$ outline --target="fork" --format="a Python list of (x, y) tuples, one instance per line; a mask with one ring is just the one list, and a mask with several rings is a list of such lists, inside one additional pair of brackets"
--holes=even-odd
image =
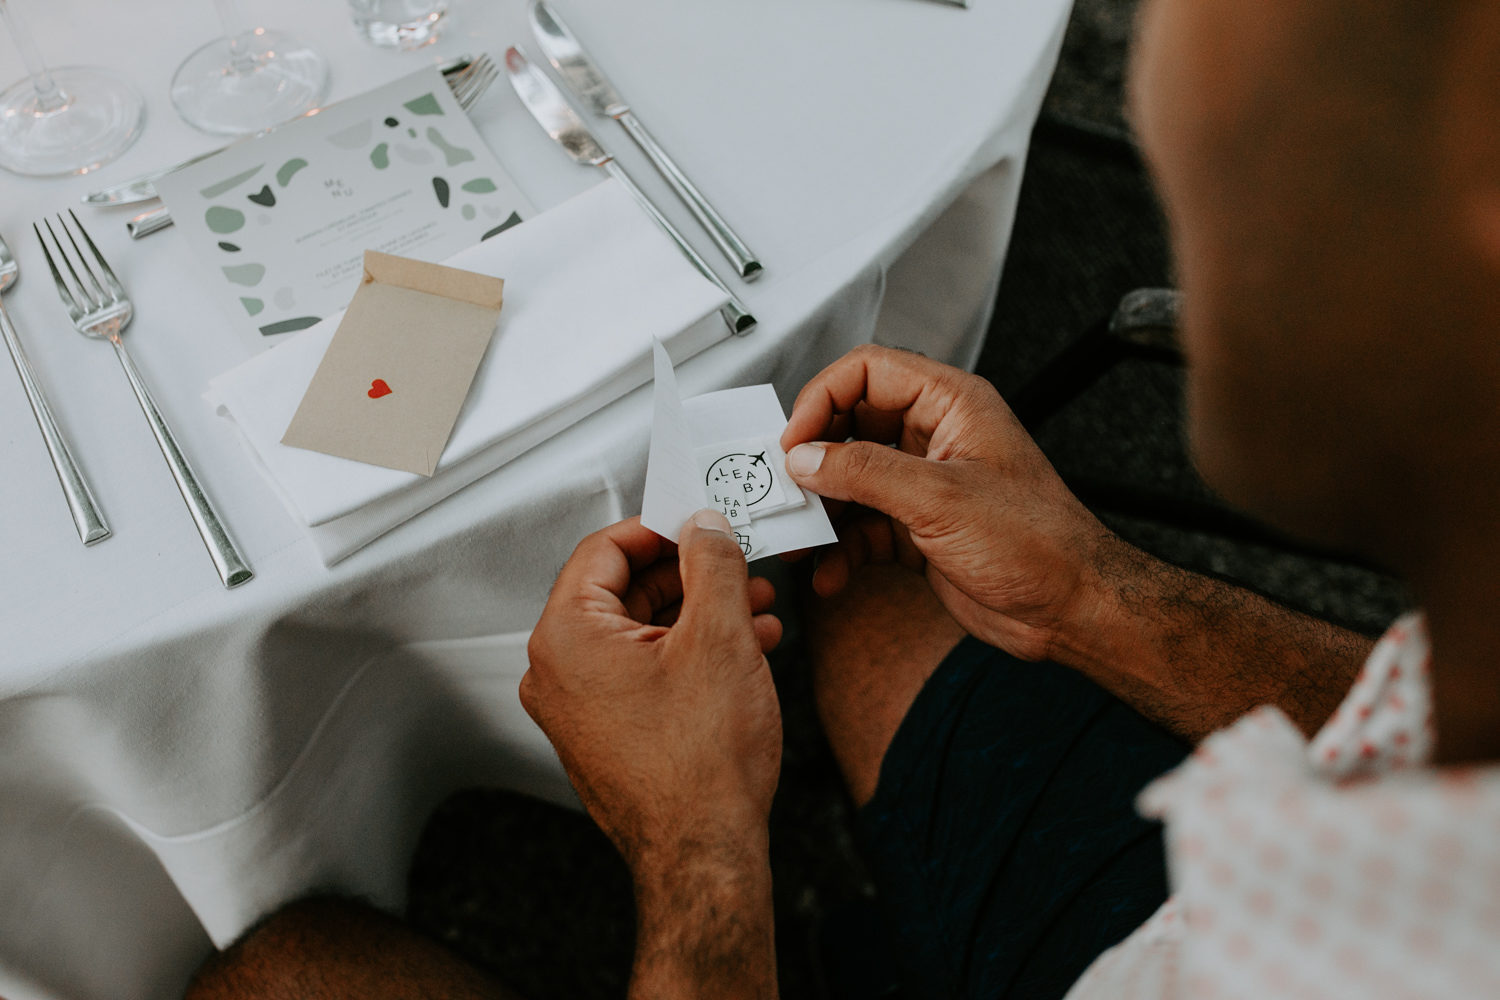
[[(233, 544), (125, 348), (122, 337), (133, 316), (133, 306), (122, 285), (74, 213), (69, 211), (72, 221), (98, 265), (97, 275), (61, 214), (56, 217), (75, 254), (72, 258), (47, 219), (42, 221), (73, 284), (66, 282), (40, 228), (34, 225), (60, 296), (76, 329), (88, 338), (109, 340), (113, 347), (225, 587), (231, 588), (251, 580), (253, 573)], [(74, 264), (74, 257), (89, 281), (86, 286)]]
[(487, 53), (482, 54), (467, 66), (448, 77), (447, 81), (461, 109), (467, 112), (487, 91), (490, 86), (498, 77), (498, 69)]
[[(14, 363), (63, 490), (76, 529), (83, 544), (87, 546), (108, 538), (111, 532), (101, 515), (91, 491), (76, 464), (52, 414), (20, 343), (19, 337), (0, 299), (0, 331)], [(0, 237), (0, 297), (18, 278), (19, 266), (5, 242)]]
[[(481, 99), (498, 76), (498, 68), (487, 54), (482, 54), (462, 68), (444, 76), (461, 109), (466, 112)], [(132, 239), (141, 239), (174, 224), (168, 206), (162, 205), (136, 216), (126, 223), (127, 231)], [(187, 166), (205, 157), (199, 157), (177, 166)], [(173, 171), (176, 167), (161, 172), (160, 176)]]

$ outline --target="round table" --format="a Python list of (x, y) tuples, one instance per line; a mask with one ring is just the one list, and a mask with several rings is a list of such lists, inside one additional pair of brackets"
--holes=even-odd
[[(90, 176), (39, 181), (0, 174), (0, 231), (20, 260), (22, 280), (5, 299), (44, 388), (116, 534), (88, 550), (79, 543), (14, 371), (0, 361), (0, 736), (0, 994), (10, 999), (176, 996), (195, 964), (270, 909), (313, 888), (350, 892), (399, 907), (409, 853), (428, 810), (462, 785), (500, 784), (566, 802), (572, 797), (552, 751), (516, 702), (527, 638), (557, 570), (581, 536), (639, 509), (650, 420), (650, 386), (636, 391), (327, 569), (202, 394), (209, 380), (246, 357), (174, 229), (133, 244), (122, 224), (140, 208), (84, 209), (76, 200), (87, 191), (216, 146), (175, 118), (167, 86), (179, 60), (218, 31), (212, 3), (169, 0), (150, 7), (57, 0), (15, 5), (52, 63), (105, 65), (134, 81), (149, 102), (145, 136), (120, 159)], [(968, 10), (922, 0), (641, 0), (562, 0), (560, 10), (664, 145), (767, 265), (757, 283), (730, 282), (761, 320), (753, 334), (725, 341), (679, 367), (684, 393), (772, 381), (787, 406), (809, 376), (854, 345), (875, 339), (971, 366), (982, 342), (1007, 244), (1030, 130), (1062, 40), (1069, 0), (975, 0)], [(138, 304), (129, 336), (136, 361), (258, 576), (234, 592), (221, 588), (111, 350), (69, 328), (30, 224), (74, 206)], [(523, 0), (458, 0), (440, 43), (419, 53), (380, 52), (360, 41), (339, 1), (253, 0), (251, 18), (313, 39), (332, 64), (331, 101), (355, 94), (443, 56), (532, 45)], [(597, 182), (599, 173), (570, 163), (499, 81), (471, 117), (530, 199), (543, 210)], [(727, 280), (730, 269), (662, 180), (613, 124), (597, 126), (626, 168)]]

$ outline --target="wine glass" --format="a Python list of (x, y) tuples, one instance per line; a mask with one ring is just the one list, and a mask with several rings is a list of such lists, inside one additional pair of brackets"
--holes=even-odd
[(317, 108), (327, 92), (328, 64), (317, 50), (291, 34), (263, 28), (245, 29), (234, 0), (214, 0), (226, 36), (213, 40), (191, 54), (177, 70), (171, 85), (171, 97), (177, 112), (189, 125), (209, 133), (233, 135), (254, 133), (277, 125)]
[(144, 101), (138, 91), (127, 82), (102, 70), (83, 67), (66, 67), (49, 70), (26, 29), (10, 7), (10, 0), (0, 0), (0, 19), (5, 22), (30, 76), (0, 93), (0, 167), (21, 175), (52, 176), (88, 173), (116, 157), (136, 141), (143, 127)]

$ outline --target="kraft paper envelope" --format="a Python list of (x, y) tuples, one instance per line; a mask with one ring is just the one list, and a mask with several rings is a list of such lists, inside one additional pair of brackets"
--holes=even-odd
[(337, 329), (283, 437), (283, 444), (427, 476), (433, 474), (494, 331), (502, 303), (503, 280), (439, 265), (365, 251), (363, 280)]

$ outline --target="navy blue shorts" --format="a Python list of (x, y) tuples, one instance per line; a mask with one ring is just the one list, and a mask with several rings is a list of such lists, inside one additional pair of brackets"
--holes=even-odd
[(1097, 955), (1130, 934), (1161, 905), (1168, 895), (1161, 827), (1138, 817), (1133, 800), (1145, 785), (1180, 762), (1191, 748), (1074, 671), (1052, 664), (1025, 663), (969, 637), (951, 652), (921, 691), (886, 752), (874, 798), (860, 811), (857, 822), (862, 852), (869, 863), (907, 997), (1051, 1000), (1062, 997)]

